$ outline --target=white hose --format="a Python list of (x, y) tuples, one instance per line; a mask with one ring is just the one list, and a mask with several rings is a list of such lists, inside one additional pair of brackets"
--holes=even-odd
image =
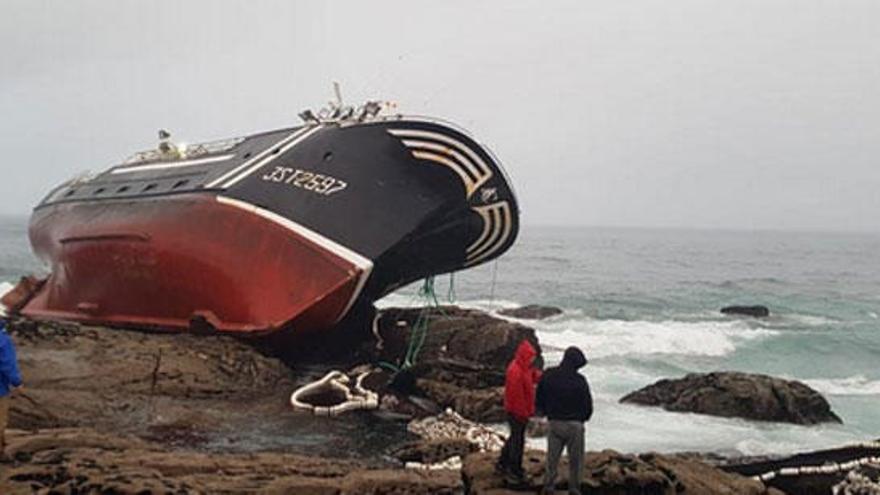
[[(362, 382), (370, 372), (368, 371), (360, 374), (355, 381), (354, 390), (349, 386), (351, 380), (344, 372), (334, 370), (329, 372), (321, 379), (299, 388), (291, 394), (290, 401), (293, 408), (299, 411), (307, 411), (319, 416), (335, 416), (352, 410), (375, 409), (379, 406), (378, 394), (362, 387)], [(322, 389), (334, 389), (342, 393), (346, 399), (342, 402), (332, 406), (316, 406), (307, 402), (303, 398)]]

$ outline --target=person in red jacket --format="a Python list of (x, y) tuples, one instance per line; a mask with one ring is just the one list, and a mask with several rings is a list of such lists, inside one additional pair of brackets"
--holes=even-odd
[(513, 483), (519, 483), (525, 480), (522, 462), (525, 438), (525, 432), (529, 419), (535, 412), (535, 388), (540, 375), (532, 366), (537, 354), (536, 350), (526, 339), (519, 344), (513, 359), (509, 364), (506, 371), (505, 385), (504, 406), (507, 416), (510, 433), (502, 449), (500, 457), (496, 465), (496, 470), (505, 476), (506, 480)]

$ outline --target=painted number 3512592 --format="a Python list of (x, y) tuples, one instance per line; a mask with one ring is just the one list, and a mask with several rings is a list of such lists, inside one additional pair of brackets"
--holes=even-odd
[(262, 179), (266, 181), (288, 184), (300, 188), (320, 194), (328, 196), (341, 191), (347, 188), (348, 183), (334, 177), (305, 170), (286, 167), (280, 167), (276, 166), (274, 170), (264, 175)]

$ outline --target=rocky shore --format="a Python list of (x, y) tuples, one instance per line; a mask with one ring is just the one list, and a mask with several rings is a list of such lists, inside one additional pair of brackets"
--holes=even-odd
[[(387, 309), (379, 315), (358, 342), (339, 343), (343, 353), (321, 353), (321, 359), (283, 359), (263, 342), (243, 341), (219, 335), (180, 335), (14, 320), (9, 329), (17, 345), (26, 387), (13, 398), (9, 443), (14, 462), (0, 465), (0, 493), (352, 493), (524, 493), (539, 487), (543, 453), (530, 451), (525, 464), (532, 480), (524, 487), (506, 487), (491, 468), (502, 436), (482, 424), (501, 421), (504, 368), (522, 338), (538, 344), (533, 328), (471, 310), (443, 307), (432, 309)], [(777, 493), (773, 480), (754, 479), (760, 468), (717, 466), (695, 456), (630, 455), (607, 451), (587, 454), (585, 487), (592, 493)], [(289, 403), (290, 392), (336, 368), (345, 371), (372, 369), (367, 385), (380, 396), (379, 408), (329, 418), (294, 412)], [(409, 337), (425, 330), (411, 367), (403, 366), (413, 351)], [(327, 344), (301, 341), (299, 351)], [(838, 483), (848, 475), (841, 471), (834, 479)], [(394, 367), (407, 367), (403, 373), (392, 373)]]

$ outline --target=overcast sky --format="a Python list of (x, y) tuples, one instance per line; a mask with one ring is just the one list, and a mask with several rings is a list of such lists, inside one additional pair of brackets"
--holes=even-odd
[(0, 214), (26, 214), (50, 188), (80, 172), (107, 168), (136, 150), (154, 147), (157, 128), (170, 128), (178, 139), (192, 143), (297, 124), (300, 109), (322, 106), (331, 96), (331, 81), (338, 80), (349, 103), (376, 98), (395, 100), (403, 112), (442, 117), (463, 125), (500, 157), (517, 189), (524, 223), (537, 224), (880, 231), (880, 1), (680, 0), (535, 2), (417, 1), (76, 1), (0, 0)]

